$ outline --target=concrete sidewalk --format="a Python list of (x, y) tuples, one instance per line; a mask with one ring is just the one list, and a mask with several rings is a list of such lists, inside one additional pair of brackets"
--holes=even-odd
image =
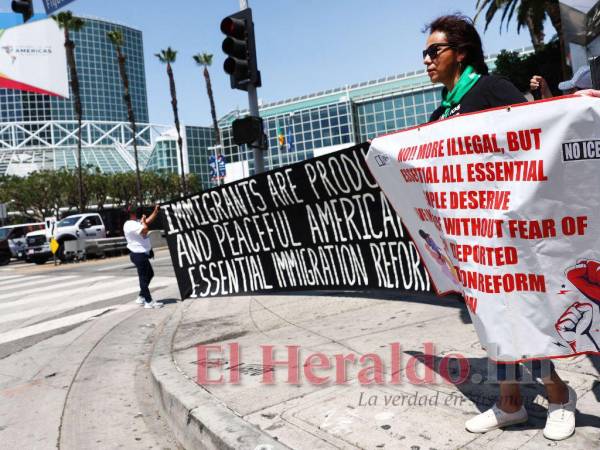
[[(531, 419), (527, 424), (480, 435), (464, 431), (464, 420), (491, 406), (497, 393), (497, 385), (486, 383), (487, 361), (463, 304), (453, 299), (407, 294), (381, 297), (381, 293), (366, 297), (308, 294), (188, 300), (180, 304), (177, 311), (166, 325), (156, 345), (152, 366), (155, 385), (167, 417), (177, 437), (185, 448), (264, 448), (324, 449), (337, 448), (452, 449), (456, 448), (537, 449), (550, 446), (562, 449), (600, 449), (600, 358), (579, 357), (556, 362), (558, 373), (575, 388), (579, 396), (576, 434), (570, 439), (557, 443), (545, 439), (542, 434), (546, 412), (546, 404), (541, 384), (522, 387)], [(383, 384), (367, 385), (358, 378), (361, 369), (373, 366), (372, 361), (347, 365), (347, 384), (336, 384), (335, 354), (355, 354), (357, 359), (368, 353), (375, 353), (384, 363)], [(297, 345), (300, 353), (299, 384), (287, 384), (287, 367), (275, 367), (273, 385), (263, 384), (262, 345), (273, 345), (275, 360), (288, 360), (286, 346)], [(331, 368), (313, 368), (314, 376), (329, 377), (329, 382), (319, 385), (309, 379), (303, 366), (309, 354), (323, 352), (332, 364)], [(456, 364), (447, 366), (443, 356), (458, 352), (467, 359), (469, 371), (466, 382), (456, 385), (446, 382), (439, 373), (457, 378), (467, 373)], [(425, 375), (424, 364), (413, 365), (419, 355), (423, 355), (425, 342), (433, 342), (436, 354), (429, 363), (435, 383), (415, 384)], [(392, 384), (391, 343), (398, 343), (401, 349), (400, 384)], [(228, 344), (239, 344), (239, 384), (229, 384), (232, 365)], [(208, 362), (198, 360), (197, 344), (222, 345), (223, 353), (211, 352)], [(225, 384), (197, 384), (198, 370), (205, 366), (210, 379), (224, 378)], [(374, 374), (362, 371), (362, 376), (372, 380)]]

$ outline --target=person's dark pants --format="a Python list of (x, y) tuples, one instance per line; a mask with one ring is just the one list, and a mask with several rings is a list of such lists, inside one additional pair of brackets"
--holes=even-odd
[(145, 253), (130, 253), (130, 258), (134, 265), (136, 266), (139, 280), (140, 290), (140, 296), (148, 303), (152, 301), (149, 285), (154, 276), (154, 272), (151, 264), (149, 255)]
[[(554, 365), (550, 359), (546, 359), (542, 360), (533, 360), (522, 363), (512, 364), (491, 363), (488, 367), (490, 369), (495, 369), (495, 373), (489, 374), (492, 380), (501, 382), (534, 383), (536, 379), (548, 378), (554, 369)], [(525, 373), (523, 370), (523, 366), (527, 368), (529, 373)]]

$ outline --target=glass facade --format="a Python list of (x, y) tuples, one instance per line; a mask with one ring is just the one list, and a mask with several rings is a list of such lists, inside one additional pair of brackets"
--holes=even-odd
[(178, 156), (177, 143), (176, 138), (166, 137), (161, 137), (156, 142), (151, 154), (145, 167), (145, 170), (174, 173), (179, 173)]
[[(137, 142), (140, 167), (145, 167), (156, 136), (167, 128), (149, 125), (142, 33), (138, 30), (119, 24), (95, 18), (82, 17), (86, 25), (79, 31), (70, 33), (75, 45), (75, 55), (79, 80), (83, 114), (82, 139), (82, 164), (100, 168), (103, 172), (116, 172), (134, 170), (135, 164), (132, 145), (133, 137), (128, 121), (116, 52), (106, 34), (114, 30), (120, 31), (124, 38), (123, 52), (126, 57), (126, 68), (137, 126)], [(0, 174), (25, 175), (34, 170), (68, 168), (76, 168), (77, 126), (72, 97), (67, 99), (9, 89), (0, 89)]]
[(441, 89), (432, 87), (430, 89), (386, 97), (357, 103), (355, 109), (357, 118), (359, 142), (363, 142), (380, 135), (407, 128), (427, 122), (431, 113), (441, 104)]
[(202, 180), (202, 184), (206, 186), (210, 185), (210, 169), (208, 163), (208, 159), (211, 154), (209, 147), (214, 146), (214, 137), (215, 135), (213, 127), (184, 126), (185, 145), (188, 157), (189, 171), (198, 175), (200, 180)]
[[(264, 106), (261, 110), (268, 141), (268, 149), (265, 153), (265, 166), (267, 170), (287, 165), (371, 139), (379, 135), (427, 122), (429, 116), (441, 101), (441, 87), (431, 85), (425, 72), (421, 71), (358, 84)], [(254, 163), (251, 152), (245, 146), (237, 147), (231, 140), (231, 122), (245, 113), (233, 112), (221, 119), (221, 124), (227, 161), (231, 163), (246, 160), (248, 164), (250, 174), (254, 174)]]

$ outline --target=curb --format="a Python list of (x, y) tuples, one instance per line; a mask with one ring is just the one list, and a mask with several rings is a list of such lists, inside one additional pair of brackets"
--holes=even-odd
[(171, 352), (173, 339), (184, 312), (184, 303), (180, 303), (178, 308), (162, 327), (158, 334), (150, 363), (150, 367), (153, 390), (163, 415), (166, 419), (178, 442), (186, 449), (240, 449), (271, 450), (290, 449), (242, 418), (181, 372), (173, 360)]

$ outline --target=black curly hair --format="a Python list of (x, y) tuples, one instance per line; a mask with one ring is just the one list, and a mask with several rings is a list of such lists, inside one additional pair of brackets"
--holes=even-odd
[(448, 42), (454, 46), (459, 50), (465, 53), (464, 66), (472, 65), (477, 73), (484, 75), (488, 74), (489, 70), (485, 62), (481, 39), (472, 21), (469, 17), (457, 13), (455, 14), (438, 17), (425, 27), (424, 32), (428, 32), (432, 33), (436, 31), (442, 32), (446, 35)]

